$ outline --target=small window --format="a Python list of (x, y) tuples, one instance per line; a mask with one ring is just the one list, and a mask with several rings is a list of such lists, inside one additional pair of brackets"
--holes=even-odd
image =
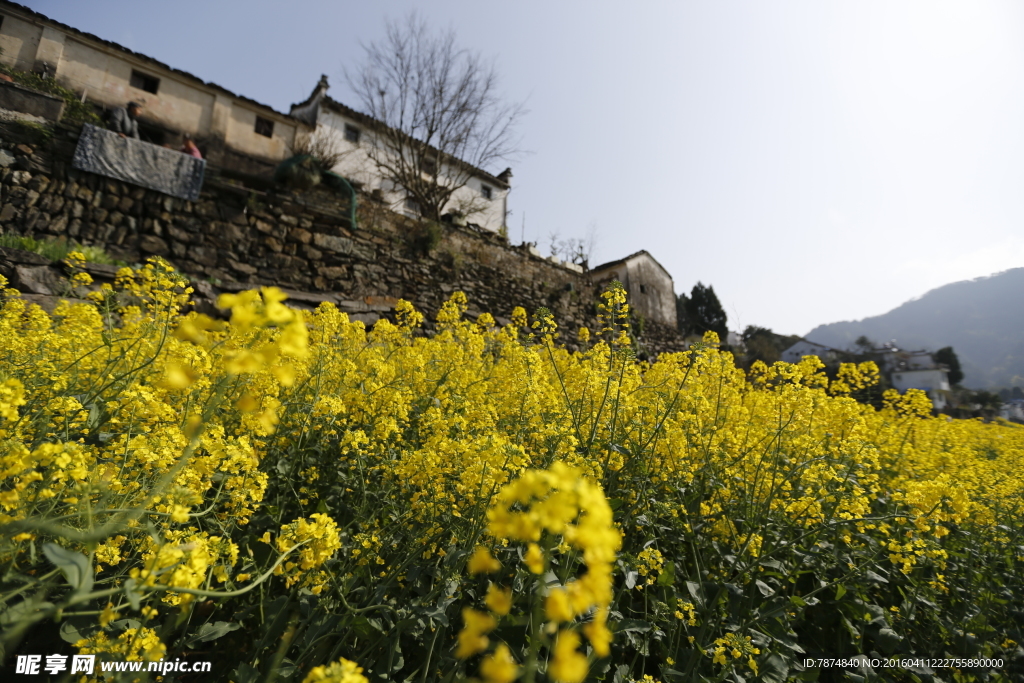
[(404, 203), (406, 210), (414, 213), (419, 214), (420, 212), (420, 206), (418, 202), (415, 198), (411, 196), (407, 196)]
[(484, 198), (490, 200), (493, 198), (493, 191), (491, 187), (486, 185), (481, 185), (481, 193)]
[(641, 284), (640, 287), (640, 291), (641, 293), (645, 293), (647, 292), (646, 285)]
[(257, 134), (270, 138), (273, 137), (274, 122), (264, 118), (257, 116), (254, 129)]
[(435, 176), (437, 173), (437, 167), (436, 160), (432, 158), (427, 157), (422, 159), (421, 167), (424, 173), (431, 176)]
[(344, 137), (346, 141), (358, 144), (360, 140), (361, 133), (360, 129), (349, 124), (345, 124), (344, 129)]
[(158, 91), (160, 79), (132, 69), (130, 81), (130, 86), (149, 93), (156, 94)]

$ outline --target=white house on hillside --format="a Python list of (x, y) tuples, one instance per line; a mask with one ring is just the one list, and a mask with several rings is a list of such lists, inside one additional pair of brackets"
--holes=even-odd
[(926, 351), (908, 351), (890, 350), (884, 357), (885, 369), (889, 374), (893, 388), (903, 393), (908, 389), (913, 388), (925, 391), (931, 399), (936, 410), (941, 410), (947, 405), (950, 392), (950, 386), (946, 366), (936, 363), (931, 353)]
[[(290, 115), (315, 127), (314, 135), (326, 140), (340, 151), (341, 158), (332, 170), (347, 179), (356, 181), (362, 190), (369, 192), (379, 191), (393, 210), (415, 216), (419, 209), (402, 188), (381, 173), (368, 151), (376, 144), (375, 134), (384, 124), (328, 97), (326, 93), (329, 87), (327, 77), (323, 76), (309, 97), (303, 102), (293, 105), (290, 110)], [(454, 193), (443, 212), (456, 210), (466, 214), (469, 222), (496, 233), (505, 225), (511, 171), (507, 170), (496, 176), (463, 163), (460, 170), (469, 174), (468, 183)], [(444, 174), (445, 168), (443, 164), (437, 175)]]
[(806, 356), (816, 356), (824, 362), (833, 361), (838, 357), (838, 352), (830, 347), (806, 340), (801, 340), (783, 351), (781, 355), (781, 360), (788, 363), (798, 363)]

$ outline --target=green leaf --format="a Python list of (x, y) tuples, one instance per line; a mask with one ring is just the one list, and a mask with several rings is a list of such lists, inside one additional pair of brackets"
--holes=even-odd
[(838, 584), (836, 593), (835, 600), (839, 600), (846, 594), (847, 590), (845, 586), (841, 584)]
[(625, 619), (617, 623), (615, 629), (615, 633), (638, 632), (648, 632), (652, 630), (652, 625), (645, 621), (638, 619)]
[(666, 562), (656, 582), (657, 585), (662, 586), (670, 586), (674, 584), (675, 580), (675, 563), (670, 561)]
[(137, 581), (133, 578), (128, 578), (123, 585), (123, 590), (133, 610), (138, 611), (141, 605), (142, 594), (136, 589), (137, 585)]
[(790, 601), (794, 606), (799, 607), (803, 607), (807, 605), (807, 604), (801, 597), (793, 595), (795, 596), (790, 596)]
[(889, 654), (893, 653), (898, 646), (901, 640), (898, 634), (891, 628), (882, 628), (874, 638), (878, 646), (884, 653)]
[(94, 579), (93, 571), (88, 558), (80, 553), (65, 549), (53, 543), (45, 543), (43, 547), (43, 552), (50, 561), (59, 568), (67, 581), (76, 592), (86, 593), (92, 590)]
[(61, 625), (60, 634), (61, 639), (69, 643), (73, 644), (83, 639), (83, 637), (75, 626), (69, 620), (65, 620)]
[(789, 668), (784, 658), (777, 653), (773, 653), (763, 662), (759, 665), (761, 680), (767, 683), (785, 683), (789, 675)]
[(770, 597), (775, 594), (774, 590), (764, 582), (760, 580), (756, 580), (755, 584), (758, 589), (764, 597)]
[(29, 617), (38, 611), (46, 610), (54, 606), (52, 603), (44, 601), (40, 602), (34, 602), (30, 600), (21, 601), (0, 612), (0, 626), (9, 627), (24, 619)]
[(192, 646), (200, 642), (209, 642), (217, 639), (231, 632), (241, 628), (240, 624), (222, 621), (212, 623), (206, 623), (202, 625), (195, 635), (190, 638), (187, 645)]

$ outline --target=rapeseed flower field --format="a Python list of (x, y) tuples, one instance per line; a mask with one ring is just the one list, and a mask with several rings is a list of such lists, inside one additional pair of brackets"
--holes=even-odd
[[(687, 351), (642, 363), (632, 354), (626, 293), (615, 285), (601, 297), (599, 330), (571, 330), (585, 349), (574, 353), (559, 345), (557, 324), (548, 312), (516, 310), (505, 328), (487, 314), (466, 320), (466, 297), (456, 292), (439, 313), (433, 335), (422, 334), (423, 316), (406, 303), (369, 329), (325, 303), (312, 313), (289, 309), (276, 288), (221, 296), (229, 321), (188, 312), (189, 287), (166, 263), (156, 260), (87, 295), (91, 303), (62, 304), (50, 315), (6, 289), (0, 307), (0, 641), (5, 667), (22, 654), (81, 654), (131, 661), (213, 660), (213, 672), (180, 680), (332, 682), (535, 681), (1024, 681), (1024, 427), (935, 417), (923, 393), (889, 394), (881, 411), (851, 397), (878, 379), (874, 365), (846, 366), (830, 381), (817, 358), (740, 370), (711, 334)], [(158, 674), (99, 671), (83, 680), (159, 680)], [(72, 284), (82, 294), (90, 283), (71, 255)]]

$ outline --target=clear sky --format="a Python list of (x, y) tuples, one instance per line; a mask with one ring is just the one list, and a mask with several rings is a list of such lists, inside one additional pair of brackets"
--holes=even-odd
[(401, 17), (414, 7), (435, 27), (454, 28), (463, 46), (495, 59), (507, 98), (526, 102), (529, 113), (520, 129), (527, 154), (513, 162), (510, 239), (536, 241), (546, 253), (550, 234), (579, 238), (596, 226), (595, 265), (646, 248), (673, 274), (677, 291), (689, 291), (698, 280), (714, 286), (735, 330), (754, 323), (786, 334), (804, 334), (817, 324), (880, 314), (939, 285), (1024, 265), (1024, 4), (1012, 2), (863, 1), (681, 2), (479, 2), (211, 0), (29, 0), (25, 4), (45, 15), (151, 56), (282, 111), (308, 96), (323, 72), (330, 77), (332, 97), (357, 107), (342, 78), (343, 68), (359, 66), (363, 44), (381, 38), (385, 16)]

